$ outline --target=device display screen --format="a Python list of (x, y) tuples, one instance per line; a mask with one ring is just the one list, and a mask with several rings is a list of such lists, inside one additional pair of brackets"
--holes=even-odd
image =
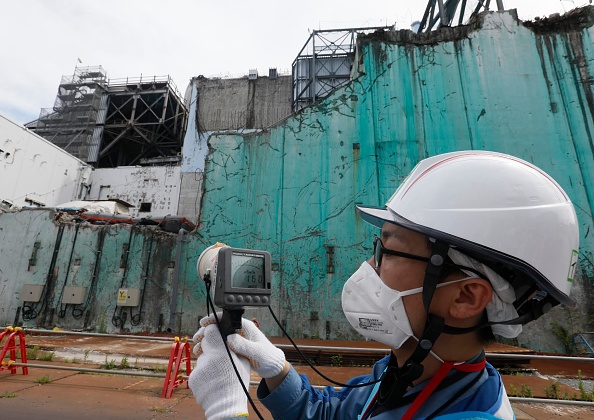
[(265, 288), (264, 264), (265, 262), (263, 257), (250, 255), (245, 255), (233, 253), (231, 260), (231, 284), (233, 288), (241, 288), (256, 289)]

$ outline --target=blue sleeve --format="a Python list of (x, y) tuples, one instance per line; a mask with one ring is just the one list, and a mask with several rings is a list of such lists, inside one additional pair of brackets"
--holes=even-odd
[[(373, 388), (373, 384), (358, 388), (352, 388), (344, 387), (340, 392), (329, 386), (321, 390), (312, 387), (306, 375), (299, 375), (292, 367), (285, 379), (273, 392), (269, 392), (264, 380), (260, 384), (257, 394), (259, 399), (275, 418), (292, 419), (339, 419), (356, 417), (361, 411)], [(346, 384), (351, 385), (372, 382), (381, 375), (385, 367), (384, 358), (374, 366), (372, 375), (365, 375), (353, 378)]]

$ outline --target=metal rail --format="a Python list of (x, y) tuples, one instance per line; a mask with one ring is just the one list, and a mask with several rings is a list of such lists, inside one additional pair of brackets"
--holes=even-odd
[(567, 361), (578, 361), (583, 362), (590, 363), (594, 362), (594, 358), (586, 357), (580, 357), (558, 356), (537, 355), (515, 354), (486, 353), (487, 358), (491, 357), (495, 357), (501, 359), (521, 359), (544, 360)]
[[(315, 346), (303, 345), (298, 347), (302, 350), (310, 350), (319, 351), (317, 350), (326, 351), (341, 351), (356, 352), (379, 353), (385, 354), (389, 353), (390, 349), (374, 348), (347, 347), (327, 346)], [(276, 344), (276, 347), (283, 349), (289, 349), (293, 350), (294, 348), (291, 344)]]
[(508, 397), (510, 402), (523, 403), (537, 403), (544, 404), (567, 405), (572, 405), (581, 406), (594, 407), (594, 402), (583, 401), (565, 400), (550, 399), (540, 398), (530, 398), (512, 397)]
[(47, 334), (54, 335), (67, 335), (80, 336), (103, 337), (115, 338), (136, 339), (141, 340), (162, 341), (166, 341), (170, 342), (174, 340), (174, 337), (162, 337), (144, 336), (130, 335), (108, 334), (100, 333), (82, 332), (66, 331), (58, 330), (60, 331), (51, 330), (28, 328), (23, 328), (23, 332), (28, 333), (33, 333), (47, 335)]
[[(170, 342), (174, 340), (174, 337), (159, 337), (130, 335), (108, 334), (84, 332), (46, 330), (42, 329), (23, 328), (24, 332), (55, 335), (90, 336), (95, 337), (118, 338)], [(487, 358), (509, 359), (542, 360), (565, 361), (577, 361), (589, 363), (594, 363), (594, 357), (581, 357), (557, 356), (530, 354), (523, 354), (493, 353), (489, 352), (485, 354)], [(329, 351), (356, 352), (385, 354), (389, 353), (390, 349), (382, 348), (341, 347), (335, 346), (317, 346), (303, 345), (298, 347), (303, 350), (318, 351)], [(276, 347), (284, 350), (295, 349), (291, 344), (277, 344)]]
[[(164, 379), (167, 375), (144, 372), (137, 372), (99, 369), (75, 367), (49, 365), (25, 363), (11, 363), (9, 366), (47, 369), (63, 370), (72, 371), (113, 375), (145, 377)], [(521, 403), (526, 403), (566, 405), (594, 407), (594, 402), (582, 401), (534, 398), (508, 397), (510, 402)], [(312, 385), (313, 388), (321, 390), (327, 387), (327, 385)], [(260, 382), (256, 381), (250, 381), (250, 387), (258, 386)], [(188, 379), (188, 376), (182, 376), (183, 379)], [(341, 387), (335, 387), (336, 390), (341, 390)]]
[(119, 370), (111, 370), (91, 368), (73, 367), (53, 365), (34, 364), (28, 363), (11, 363), (10, 366), (21, 367), (34, 368), (49, 369), (62, 370), (82, 372), (89, 373), (95, 373), (113, 375), (131, 376), (150, 377), (163, 379), (167, 376), (164, 374), (160, 374), (144, 372), (123, 371)]

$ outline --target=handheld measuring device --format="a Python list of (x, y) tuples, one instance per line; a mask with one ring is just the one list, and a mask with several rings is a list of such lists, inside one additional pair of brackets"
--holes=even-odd
[(270, 305), (271, 295), (271, 258), (268, 252), (255, 250), (229, 247), (225, 244), (217, 243), (204, 251), (200, 256), (197, 263), (197, 270), (200, 277), (206, 281), (207, 276), (212, 283), (210, 292), (214, 294), (214, 304), (223, 309), (223, 315), (219, 326), (225, 337), (241, 328), (241, 319), (246, 307), (265, 307)]

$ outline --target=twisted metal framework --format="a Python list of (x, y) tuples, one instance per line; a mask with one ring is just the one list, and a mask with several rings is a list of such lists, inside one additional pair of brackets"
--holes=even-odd
[[(437, 29), (443, 26), (452, 26), (456, 16), (458, 17), (458, 25), (462, 24), (467, 13), (467, 0), (429, 0), (424, 14), (418, 28), (417, 32), (429, 32)], [(481, 11), (481, 7), (489, 11), (491, 0), (478, 0), (474, 10), (469, 14), (469, 19)], [(503, 0), (496, 0), (498, 11), (504, 11)]]
[(361, 28), (314, 30), (292, 64), (292, 108), (296, 111), (328, 95), (331, 91), (344, 85), (350, 80), (350, 72), (355, 53), (356, 33), (389, 28), (387, 27), (369, 27)]
[(148, 79), (139, 78), (133, 79), (110, 80), (108, 85), (109, 101), (105, 115), (102, 139), (96, 160), (99, 167), (110, 167), (126, 165), (177, 163), (180, 159), (184, 130), (186, 125), (188, 112), (170, 77), (153, 77)]
[(177, 163), (180, 159), (188, 111), (173, 81), (167, 76), (108, 80), (106, 72), (99, 67), (76, 67), (73, 75), (62, 78), (53, 108), (41, 110), (39, 119), (25, 125), (33, 131), (82, 160), (100, 167), (107, 167)]

